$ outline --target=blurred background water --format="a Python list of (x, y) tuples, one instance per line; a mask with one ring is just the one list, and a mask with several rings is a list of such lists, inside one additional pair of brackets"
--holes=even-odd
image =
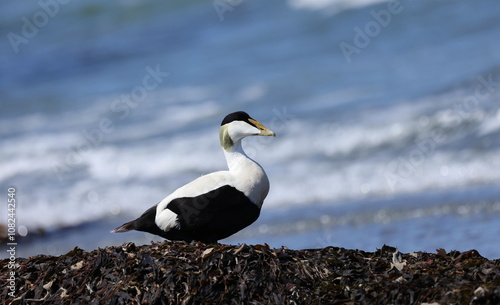
[(218, 140), (219, 123), (228, 112), (244, 110), (279, 134), (275, 139), (254, 138), (243, 141), (246, 152), (266, 169), (272, 185), (259, 221), (222, 243), (267, 243), (273, 247), (314, 248), (331, 245), (372, 251), (386, 243), (404, 252), (475, 249), (488, 258), (500, 258), (500, 31), (500, 2), (492, 0), (413, 1), (351, 0), (225, 1), (97, 1), (43, 0), (39, 2), (3, 1), (0, 6), (0, 184), (3, 194), (0, 223), (7, 223), (7, 187), (15, 186), (17, 197), (17, 228), (22, 237), (17, 248), (18, 256), (64, 253), (76, 246), (89, 250), (130, 241), (142, 244), (161, 239), (144, 233), (111, 234), (108, 230), (136, 217), (177, 188), (201, 175), (227, 167)]

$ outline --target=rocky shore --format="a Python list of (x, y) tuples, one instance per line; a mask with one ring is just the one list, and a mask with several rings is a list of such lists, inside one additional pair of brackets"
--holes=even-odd
[[(108, 247), (88, 252), (77, 248), (61, 256), (38, 256), (16, 259), (16, 268), (9, 269), (10, 261), (4, 258), (1, 263), (1, 287), (0, 304), (427, 304), (500, 304), (500, 260), (487, 260), (474, 250), (461, 252), (438, 249), (436, 253), (419, 252), (404, 254), (387, 245), (374, 252), (368, 252), (332, 247), (306, 250), (272, 249), (265, 245), (221, 245), (189, 244), (177, 242), (163, 242), (139, 247), (131, 243), (116, 247)], [(10, 285), (15, 283), (15, 291)]]

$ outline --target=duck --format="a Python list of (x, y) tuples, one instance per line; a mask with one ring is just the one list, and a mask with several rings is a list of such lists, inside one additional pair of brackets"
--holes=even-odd
[(120, 233), (134, 230), (146, 232), (160, 236), (170, 241), (200, 242), (208, 244), (215, 243), (236, 233), (254, 223), (259, 217), (263, 203), (269, 192), (270, 182), (262, 166), (248, 156), (243, 149), (242, 144), (243, 139), (250, 136), (276, 136), (275, 133), (243, 111), (239, 111), (228, 114), (222, 121), (219, 131), (220, 144), (224, 154), (229, 169), (206, 174), (180, 187), (158, 203), (147, 210), (139, 217), (120, 226), (110, 232), (115, 233)]

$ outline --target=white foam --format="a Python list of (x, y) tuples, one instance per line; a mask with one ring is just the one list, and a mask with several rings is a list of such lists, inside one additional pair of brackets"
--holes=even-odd
[(330, 14), (334, 13), (338, 13), (345, 10), (350, 9), (354, 9), (363, 7), (371, 5), (382, 2), (387, 2), (387, 0), (288, 0), (288, 4), (295, 9), (320, 10), (324, 12), (325, 11)]
[(486, 135), (500, 131), (500, 109), (499, 107), (496, 111), (492, 113), (492, 115), (486, 118), (479, 127), (480, 133), (482, 136)]

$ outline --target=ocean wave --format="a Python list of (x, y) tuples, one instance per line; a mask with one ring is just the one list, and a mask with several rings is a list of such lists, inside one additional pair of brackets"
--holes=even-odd
[[(271, 179), (271, 192), (264, 205), (269, 208), (280, 208), (291, 205), (312, 205), (322, 201), (337, 204), (365, 198), (381, 198), (399, 195), (498, 183), (500, 179), (500, 158), (494, 144), (498, 138), (498, 111), (486, 111), (480, 108), (463, 117), (454, 116), (447, 107), (434, 109), (435, 103), (422, 101), (414, 105), (410, 104), (374, 111), (353, 121), (329, 122), (327, 113), (320, 121), (303, 118), (298, 115), (279, 125), (278, 138), (250, 138), (245, 140), (244, 147), (249, 155), (263, 165)], [(75, 133), (54, 133), (50, 125), (47, 132), (34, 136), (28, 131), (19, 137), (5, 139), (0, 177), (1, 183), (15, 183), (20, 180), (29, 191), (20, 196), (30, 203), (30, 209), (24, 212), (21, 222), (26, 226), (41, 227), (65, 226), (119, 214), (136, 215), (157, 202), (181, 185), (204, 174), (226, 168), (224, 157), (218, 142), (217, 125), (211, 121), (223, 110), (208, 100), (205, 104), (167, 105), (149, 114), (149, 118), (120, 126), (98, 145), (82, 147), (81, 126), (93, 126), (88, 119), (76, 121)], [(96, 107), (92, 117), (99, 117), (107, 108)], [(52, 216), (38, 217), (48, 210), (53, 211)], [(171, 113), (180, 113), (169, 121)], [(34, 117), (28, 116), (24, 120), (32, 121)], [(270, 119), (265, 125), (273, 124), (274, 120)], [(69, 124), (64, 120), (57, 124)], [(475, 141), (477, 145), (471, 146), (471, 141)], [(165, 127), (173, 132), (164, 132)]]

